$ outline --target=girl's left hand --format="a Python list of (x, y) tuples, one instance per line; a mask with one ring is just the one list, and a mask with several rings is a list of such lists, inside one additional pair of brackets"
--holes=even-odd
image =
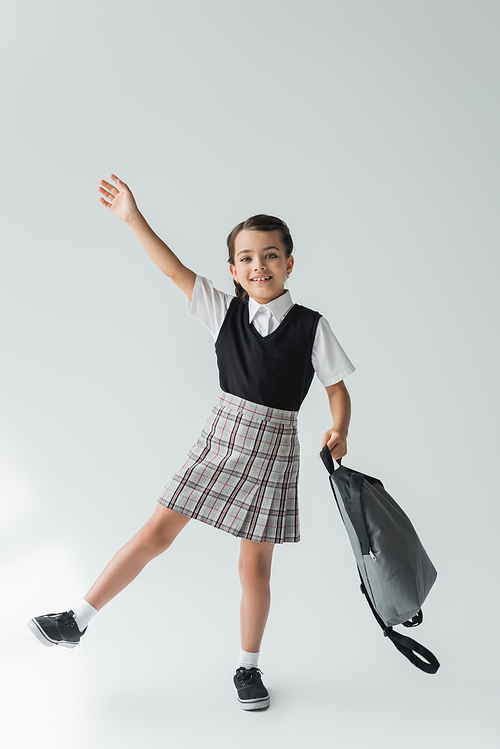
[(347, 436), (333, 428), (324, 433), (321, 445), (322, 449), (327, 444), (333, 459), (337, 460), (343, 457), (347, 454)]

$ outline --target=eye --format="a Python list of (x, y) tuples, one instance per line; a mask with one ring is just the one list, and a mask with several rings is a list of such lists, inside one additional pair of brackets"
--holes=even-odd
[(251, 258), (249, 257), (242, 257), (244, 258), (240, 258), (240, 262), (246, 262), (251, 260)]
[(266, 256), (266, 258), (275, 258), (278, 256), (274, 253), (268, 253)]

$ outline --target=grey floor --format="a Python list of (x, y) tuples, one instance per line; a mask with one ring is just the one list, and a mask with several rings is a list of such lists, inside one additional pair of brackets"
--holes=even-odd
[[(495, 748), (499, 746), (498, 691), (493, 688), (495, 664), (486, 662), (480, 634), (463, 622), (440, 624), (446, 604), (443, 588), (428, 599), (427, 620), (416, 637), (436, 651), (443, 665), (435, 677), (417, 671), (384, 639), (354, 587), (326, 579), (323, 600), (308, 585), (308, 573), (300, 574), (305, 554), (314, 568), (314, 544), (277, 549), (273, 573), (273, 603), (260, 661), (271, 696), (271, 708), (261, 713), (246, 713), (237, 706), (232, 679), (238, 648), (238, 586), (234, 566), (237, 548), (232, 538), (195, 523), (170, 553), (153, 562), (139, 578), (95, 618), (79, 646), (73, 650), (42, 647), (25, 626), (47, 595), (41, 590), (41, 579), (66, 563), (59, 590), (65, 594), (80, 572), (72, 554), (63, 546), (38, 550), (9, 569), (17, 585), (10, 592), (13, 613), (3, 617), (2, 660), (2, 734), (8, 747), (51, 749), (60, 742), (67, 749), (133, 747), (250, 747), (272, 745), (294, 747), (331, 745), (356, 749), (437, 746)], [(199, 568), (182, 562), (188, 548), (204, 539), (204, 554), (214, 553), (211, 564)], [(355, 575), (349, 567), (345, 576), (352, 584)], [(38, 573), (32, 560), (40, 554)], [(340, 615), (344, 606), (351, 614), (347, 617)]]
[(298, 648), (295, 663), (286, 661), (283, 655), (265, 657), (265, 679), (271, 694), (272, 706), (263, 713), (246, 713), (237, 707), (231, 680), (233, 661), (226, 655), (207, 659), (187, 642), (178, 642), (174, 653), (160, 647), (153, 625), (147, 637), (132, 649), (124, 639), (109, 646), (100, 640), (104, 634), (102, 627), (80, 651), (45, 650), (21, 630), (1, 660), (4, 684), (2, 732), (11, 747), (50, 747), (59, 742), (69, 749), (85, 747), (136, 747), (146, 742), (149, 747), (256, 747), (256, 741), (291, 747), (334, 745), (357, 748), (443, 746), (494, 748), (500, 746), (497, 719), (498, 696), (444, 671), (435, 677), (411, 673), (410, 665), (401, 664), (399, 684), (384, 677), (382, 653), (387, 659), (396, 658), (380, 644), (380, 657), (363, 659), (361, 652), (347, 654), (354, 645), (348, 633), (334, 657), (325, 645), (325, 658), (309, 661), (306, 648)]

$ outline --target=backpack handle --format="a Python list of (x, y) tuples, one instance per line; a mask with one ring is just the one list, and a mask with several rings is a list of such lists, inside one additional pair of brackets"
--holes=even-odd
[[(325, 445), (320, 452), (320, 456), (327, 470), (330, 475), (334, 473), (335, 469), (334, 462), (329, 449), (327, 445)], [(341, 465), (341, 458), (336, 460), (339, 465)]]

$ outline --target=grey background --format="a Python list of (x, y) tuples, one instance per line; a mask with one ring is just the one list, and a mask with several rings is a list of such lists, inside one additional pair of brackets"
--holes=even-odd
[[(498, 746), (497, 559), (498, 335), (498, 3), (485, 1), (350, 2), (109, 1), (105, 3), (20, 0), (1, 9), (1, 146), (2, 347), (0, 432), (2, 515), (2, 727), (10, 746), (127, 747), (230, 747), (330, 745), (354, 747)], [(129, 184), (150, 223), (187, 265), (231, 292), (224, 239), (236, 223), (259, 211), (287, 220), (296, 245), (296, 263), (290, 286), (294, 300), (322, 311), (357, 369), (346, 381), (353, 406), (346, 465), (379, 477), (411, 517), (439, 573), (416, 637), (437, 654), (443, 666), (435, 677), (417, 672), (382, 636), (358, 590), (354, 560), (317, 452), (330, 420), (324, 389), (316, 379), (300, 414), (302, 542), (275, 549), (272, 611), (262, 647), (261, 665), (272, 696), (271, 710), (254, 716), (238, 709), (231, 680), (239, 648), (237, 539), (192, 521), (173, 546), (97, 617), (76, 651), (41, 648), (24, 624), (33, 615), (69, 608), (83, 595), (111, 556), (153, 512), (158, 494), (196, 439), (218, 392), (212, 338), (185, 314), (185, 298), (148, 258), (130, 231), (98, 203), (97, 182), (113, 171)]]

